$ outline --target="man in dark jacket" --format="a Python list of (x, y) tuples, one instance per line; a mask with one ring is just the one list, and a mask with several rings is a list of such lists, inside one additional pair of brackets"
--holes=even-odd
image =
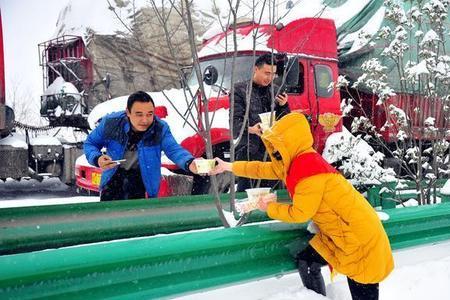
[[(113, 113), (104, 117), (100, 123), (87, 138), (84, 144), (85, 155), (90, 164), (100, 167), (103, 171), (100, 185), (101, 201), (132, 199), (138, 199), (145, 198), (145, 192), (150, 197), (156, 197), (159, 190), (161, 175), (161, 151), (165, 152), (169, 159), (185, 170), (197, 173), (193, 156), (176, 142), (171, 133), (168, 124), (154, 115), (155, 106), (151, 96), (141, 90), (128, 97), (126, 111)], [(102, 148), (106, 148), (106, 152), (102, 153)]]
[[(243, 135), (239, 143), (236, 147), (236, 160), (257, 160), (262, 161), (264, 158), (265, 148), (260, 138), (262, 131), (261, 122), (259, 114), (273, 111), (277, 120), (291, 111), (288, 105), (288, 97), (286, 93), (279, 93), (279, 87), (272, 84), (274, 78), (276, 73), (276, 64), (273, 59), (272, 54), (268, 53), (257, 58), (255, 62), (253, 77), (251, 82), (240, 82), (235, 85), (234, 98), (233, 135), (235, 140), (238, 137), (242, 127), (244, 127)], [(245, 191), (246, 188), (256, 187), (256, 181), (245, 178), (238, 178), (238, 184), (237, 191)], [(262, 180), (259, 186), (272, 187), (276, 185), (277, 181)], [(245, 117), (248, 110), (248, 118)], [(275, 93), (276, 97), (272, 97)]]

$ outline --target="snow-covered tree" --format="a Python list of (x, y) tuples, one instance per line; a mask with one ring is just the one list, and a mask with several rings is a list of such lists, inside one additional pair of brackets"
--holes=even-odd
[[(373, 38), (374, 44), (385, 46), (379, 56), (373, 57), (364, 62), (361, 67), (363, 74), (351, 84), (345, 77), (338, 80), (336, 87), (345, 90), (348, 96), (342, 102), (342, 112), (351, 117), (356, 111), (359, 117), (354, 117), (351, 126), (352, 133), (367, 141), (386, 156), (388, 161), (393, 162), (399, 179), (406, 179), (414, 182), (417, 191), (419, 204), (435, 203), (437, 182), (442, 178), (447, 178), (450, 173), (449, 163), (450, 113), (450, 59), (447, 53), (450, 49), (448, 39), (448, 13), (450, 0), (412, 1), (385, 0), (385, 24)], [(385, 124), (372, 124), (372, 116), (381, 111), (385, 116)], [(375, 107), (369, 107), (367, 100), (376, 101)], [(351, 173), (359, 168), (346, 168)], [(393, 73), (398, 79), (389, 78)]]

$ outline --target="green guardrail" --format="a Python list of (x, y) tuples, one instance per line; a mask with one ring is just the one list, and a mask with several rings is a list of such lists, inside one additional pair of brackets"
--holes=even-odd
[[(197, 196), (161, 198), (157, 199), (118, 201), (90, 203), (0, 209), (0, 254), (8, 254), (32, 251), (125, 238), (163, 234), (189, 230), (222, 226), (214, 201), (213, 197), (209, 195), (201, 195)], [(267, 214), (254, 210), (246, 222), (256, 222), (268, 220)], [(229, 208), (229, 194), (221, 194), (221, 202), (224, 209)], [(278, 198), (288, 200), (287, 191), (278, 191)], [(246, 193), (238, 193), (236, 198), (246, 198)]]
[[(295, 270), (293, 256), (306, 245), (310, 237), (303, 224), (288, 224), (272, 222), (233, 228), (207, 230), (141, 238), (11, 255), (0, 256), (0, 295), (2, 299), (141, 299), (168, 298), (213, 287), (286, 273)], [(390, 218), (383, 222), (394, 250), (406, 247), (450, 239), (450, 203), (437, 205), (386, 210)]]
[[(412, 181), (402, 181), (403, 188), (398, 188), (396, 182), (389, 182), (378, 185), (374, 185), (367, 190), (367, 198), (370, 204), (374, 207), (381, 207), (384, 209), (395, 208), (397, 204), (410, 199), (417, 199), (418, 197), (416, 190), (416, 183)], [(439, 191), (444, 185), (448, 179), (438, 179), (436, 183), (436, 193), (438, 197), (440, 197), (442, 202), (450, 202), (450, 195), (444, 194)], [(422, 187), (426, 187), (426, 182), (421, 182)]]

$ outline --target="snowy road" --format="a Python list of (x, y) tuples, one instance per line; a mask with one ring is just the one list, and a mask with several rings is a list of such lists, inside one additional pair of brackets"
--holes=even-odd
[[(380, 286), (380, 300), (401, 300), (405, 299), (412, 300), (450, 300), (450, 241), (442, 243), (405, 249), (394, 252), (395, 268), (391, 274)], [(317, 300), (322, 299), (351, 300), (345, 276), (340, 275), (336, 277), (335, 282), (331, 283), (328, 268), (321, 268), (327, 287), (327, 298), (306, 289), (302, 286), (298, 273), (294, 273), (278, 278), (271, 278), (209, 291), (177, 298), (177, 300), (208, 300), (213, 299), (254, 300)]]
[(0, 207), (11, 207), (52, 204), (57, 203), (66, 203), (89, 202), (98, 201), (98, 197), (89, 197), (78, 194), (74, 186), (68, 186), (64, 184), (57, 178), (50, 178), (42, 180), (42, 182), (32, 179), (21, 179), (20, 181), (9, 179), (5, 182), (0, 180)]

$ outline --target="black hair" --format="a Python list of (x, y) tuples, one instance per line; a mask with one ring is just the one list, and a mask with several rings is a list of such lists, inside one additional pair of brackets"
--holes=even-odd
[(279, 161), (283, 160), (282, 159), (282, 157), (280, 153), (278, 152), (280, 151), (274, 151), (272, 154), (275, 159)]
[(267, 53), (258, 57), (255, 62), (255, 66), (256, 66), (259, 68), (263, 66), (264, 64), (271, 65), (276, 65), (276, 59), (274, 55), (271, 54), (273, 53)]
[(132, 107), (135, 102), (149, 102), (153, 104), (153, 106), (155, 106), (154, 102), (150, 95), (148, 93), (141, 91), (137, 91), (129, 96), (127, 102), (127, 109), (130, 113)]

